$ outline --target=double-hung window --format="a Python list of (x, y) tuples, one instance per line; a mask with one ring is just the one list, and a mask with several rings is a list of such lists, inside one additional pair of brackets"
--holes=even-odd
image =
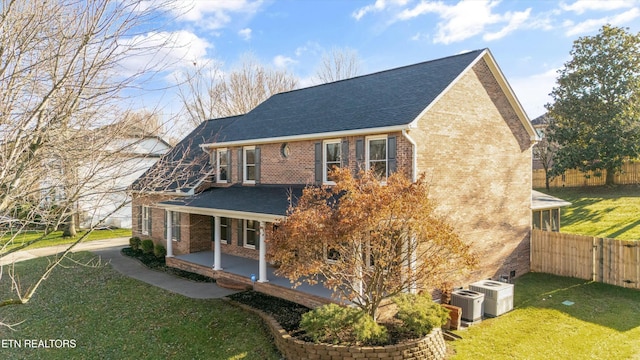
[(243, 183), (255, 183), (256, 179), (256, 150), (254, 146), (249, 147), (243, 147), (243, 161), (244, 165), (243, 170)]
[(228, 244), (230, 239), (229, 237), (230, 219), (225, 217), (221, 217), (220, 220), (220, 237), (221, 243)]
[(387, 177), (388, 173), (387, 139), (387, 135), (383, 136), (369, 137), (366, 140), (366, 166), (367, 170), (372, 170), (373, 174), (380, 180), (385, 181)]
[(324, 164), (323, 181), (324, 183), (335, 184), (330, 178), (330, 173), (334, 167), (340, 167), (342, 158), (341, 149), (341, 140), (327, 140), (323, 142), (323, 158)]
[(217, 159), (216, 182), (221, 183), (228, 183), (228, 166), (229, 168), (228, 159), (228, 149), (217, 149)]
[(172, 240), (176, 241), (180, 241), (181, 239), (180, 225), (181, 219), (181, 213), (177, 212), (172, 212), (171, 226), (172, 228)]
[(258, 242), (259, 241), (260, 225), (259, 221), (251, 220), (244, 220), (244, 247), (255, 249)]
[(151, 231), (151, 209), (147, 206), (142, 205), (141, 210), (141, 231), (143, 235), (150, 235)]

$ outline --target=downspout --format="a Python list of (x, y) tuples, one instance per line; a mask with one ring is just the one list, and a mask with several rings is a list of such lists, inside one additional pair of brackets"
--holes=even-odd
[(417, 144), (408, 134), (406, 129), (403, 129), (402, 132), (403, 137), (405, 137), (412, 145), (412, 174), (411, 178), (414, 183), (417, 181)]

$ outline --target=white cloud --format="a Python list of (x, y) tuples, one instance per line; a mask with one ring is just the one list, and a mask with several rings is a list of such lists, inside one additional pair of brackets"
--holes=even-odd
[(499, 39), (504, 37), (510, 33), (522, 27), (529, 18), (531, 11), (530, 7), (524, 11), (511, 13), (506, 13), (504, 17), (509, 21), (507, 25), (497, 32), (490, 33), (486, 33), (482, 38), (486, 41), (490, 41)]
[(274, 57), (273, 62), (274, 65), (279, 68), (286, 68), (289, 66), (297, 63), (297, 61), (289, 57), (287, 57), (283, 55), (278, 55)]
[[(170, 71), (181, 66), (187, 62), (191, 63), (196, 61), (200, 61), (206, 57), (207, 49), (213, 46), (204, 39), (189, 31), (182, 30), (175, 32), (153, 32), (125, 39), (120, 43), (121, 49), (140, 49), (140, 51), (135, 50), (120, 63), (123, 68), (124, 73), (133, 74), (145, 70), (166, 71)], [(157, 49), (150, 53), (149, 49)]]
[(607, 23), (615, 26), (619, 26), (629, 22), (639, 17), (640, 15), (640, 9), (634, 8), (614, 16), (609, 16), (596, 19), (591, 19), (576, 23), (572, 21), (564, 21), (563, 26), (567, 28), (565, 34), (568, 36), (574, 36), (595, 31)]
[(484, 40), (489, 41), (499, 39), (520, 28), (525, 26), (530, 15), (531, 9), (518, 12), (494, 13), (494, 9), (500, 1), (461, 1), (454, 5), (448, 5), (448, 3), (427, 1), (423, 0), (412, 8), (405, 9), (398, 13), (395, 20), (404, 21), (431, 13), (438, 15), (441, 20), (437, 25), (437, 32), (433, 39), (434, 43), (440, 43), (447, 44), (460, 41), (486, 32), (489, 26), (499, 24), (506, 24), (498, 31), (484, 34)]
[(244, 28), (239, 31), (238, 34), (241, 38), (247, 41), (251, 39), (252, 33), (252, 29), (250, 28)]
[(588, 11), (608, 11), (620, 9), (634, 7), (634, 1), (624, 0), (609, 0), (605, 1), (585, 0), (578, 0), (571, 4), (567, 4), (563, 2), (559, 5), (561, 9), (567, 11), (571, 11), (577, 14), (582, 14)]
[(363, 17), (368, 13), (373, 12), (378, 12), (383, 11), (392, 6), (403, 6), (407, 4), (409, 0), (376, 0), (373, 4), (365, 6), (353, 12), (352, 15), (356, 20), (360, 20)]
[(179, 20), (194, 23), (199, 27), (211, 30), (219, 29), (224, 27), (232, 21), (231, 14), (254, 15), (258, 11), (263, 4), (265, 0), (182, 0), (176, 3), (163, 0), (150, 0), (144, 5), (147, 7), (153, 7), (171, 11)]

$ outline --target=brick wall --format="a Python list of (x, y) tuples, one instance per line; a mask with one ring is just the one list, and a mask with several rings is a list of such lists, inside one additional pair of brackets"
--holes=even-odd
[(482, 265), (467, 279), (459, 279), (461, 286), (469, 281), (486, 278), (493, 278), (516, 270), (516, 276), (527, 272), (529, 267), (528, 255), (531, 212), (530, 208), (531, 186), (531, 147), (529, 136), (484, 61), (480, 61), (467, 73), (418, 121), (418, 128), (411, 130), (410, 135), (418, 144), (418, 172), (425, 172), (431, 185), (430, 195), (438, 204), (437, 211), (446, 216), (450, 223), (467, 243), (471, 243)]

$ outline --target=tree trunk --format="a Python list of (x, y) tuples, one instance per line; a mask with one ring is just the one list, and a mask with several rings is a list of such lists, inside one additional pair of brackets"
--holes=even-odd
[(73, 215), (69, 215), (63, 232), (63, 237), (76, 237), (77, 235), (75, 223), (75, 216)]
[(606, 176), (605, 185), (610, 186), (616, 184), (614, 183), (615, 169), (611, 168), (612, 169), (606, 169)]

